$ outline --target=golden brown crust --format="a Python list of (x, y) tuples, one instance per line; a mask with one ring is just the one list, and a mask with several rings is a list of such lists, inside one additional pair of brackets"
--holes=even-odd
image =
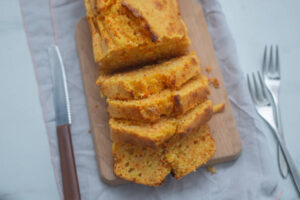
[[(153, 17), (147, 15), (148, 12), (145, 6), (150, 5), (153, 0), (147, 1), (144, 5), (137, 1), (134, 6), (131, 1), (125, 2), (121, 0), (85, 0), (85, 4), (88, 17), (93, 17), (96, 27), (96, 31), (91, 31), (92, 37), (94, 57), (95, 61), (100, 64), (103, 71), (112, 72), (120, 69), (143, 65), (154, 62), (160, 59), (165, 59), (183, 55), (188, 52), (190, 41), (187, 35), (185, 26), (179, 14), (175, 14), (179, 11), (174, 2), (169, 1), (167, 8), (159, 11), (157, 6), (153, 9), (157, 10), (151, 15), (159, 15), (154, 18), (160, 17), (163, 13), (167, 13), (167, 17), (161, 25), (153, 23)], [(103, 46), (100, 52), (98, 46)]]
[(87, 18), (91, 34), (92, 38), (92, 43), (94, 56), (97, 60), (94, 61), (98, 62), (99, 60), (97, 59), (100, 59), (103, 53), (103, 50), (101, 44), (101, 37), (99, 32), (97, 28), (96, 22), (94, 17), (90, 17), (88, 16)]
[(111, 118), (109, 124), (110, 122), (110, 132), (112, 140), (115, 141), (129, 143), (141, 146), (157, 147), (165, 142), (175, 134), (181, 134), (179, 135), (188, 134), (195, 130), (208, 121), (209, 121), (212, 115), (212, 109), (211, 102), (212, 101), (208, 100), (203, 103), (199, 105), (184, 115), (177, 118), (162, 118), (157, 122), (151, 123), (131, 121), (129, 120), (120, 120)]
[(181, 38), (185, 37), (187, 34), (187, 30), (183, 22), (179, 12), (177, 0), (149, 0), (145, 1), (137, 0), (122, 0), (122, 5), (128, 8), (132, 12), (134, 16), (144, 19), (151, 34), (152, 41), (155, 42), (160, 41), (170, 36)]
[(188, 55), (166, 61), (159, 64), (146, 66), (137, 70), (110, 75), (106, 74), (101, 71), (98, 78), (97, 83), (100, 87), (101, 94), (106, 97), (112, 99), (128, 100), (131, 99), (140, 99), (148, 97), (149, 95), (156, 94), (168, 88), (173, 89), (177, 89), (192, 78), (200, 74), (201, 70), (197, 56), (193, 53), (188, 54)]

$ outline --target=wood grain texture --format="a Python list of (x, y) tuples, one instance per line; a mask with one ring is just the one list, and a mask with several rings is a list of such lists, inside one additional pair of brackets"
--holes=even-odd
[[(206, 24), (201, 5), (193, 0), (179, 0), (179, 3), (182, 16), (188, 28), (190, 37), (192, 42), (191, 50), (195, 51), (198, 56), (203, 70), (206, 66), (210, 66), (213, 70), (209, 73), (204, 72), (209, 77), (218, 79), (221, 86), (217, 89), (211, 87), (211, 93), (210, 98), (214, 104), (221, 103), (225, 103), (226, 107), (224, 112), (215, 115), (209, 123), (212, 135), (215, 140), (217, 149), (216, 153), (213, 159), (208, 162), (208, 164), (214, 164), (234, 160), (240, 155), (241, 149), (241, 140), (235, 122), (224, 84), (222, 76), (219, 68), (218, 63)], [(82, 75), (85, 91), (86, 100), (88, 107), (90, 121), (99, 168), (101, 178), (106, 183), (110, 185), (117, 185), (127, 182), (115, 176), (113, 172), (113, 162), (111, 146), (112, 144), (109, 133), (108, 116), (106, 110), (107, 106), (104, 99), (100, 97), (99, 87), (95, 84), (98, 73), (98, 68), (93, 59), (92, 45), (87, 19), (83, 18), (78, 23), (76, 29), (75, 34)]]

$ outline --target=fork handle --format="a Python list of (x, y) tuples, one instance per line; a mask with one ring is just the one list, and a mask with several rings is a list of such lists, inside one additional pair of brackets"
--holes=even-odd
[[(279, 101), (279, 90), (276, 91), (272, 90), (268, 87), (266, 87), (270, 94), (274, 103), (275, 113), (275, 118), (277, 118), (273, 120), (276, 120), (277, 128), (279, 136), (284, 145), (285, 145), (285, 142), (283, 133), (283, 129), (282, 125), (280, 108)], [(288, 169), (287, 164), (284, 158), (283, 153), (281, 149), (279, 143), (277, 146), (277, 154), (279, 169), (281, 176), (285, 179), (287, 178), (288, 174)]]
[(281, 175), (284, 179), (286, 179), (288, 175), (288, 167), (286, 162), (282, 151), (279, 144), (277, 146), (278, 163)]
[[(279, 145), (278, 146), (277, 152), (278, 154), (278, 163), (280, 171), (281, 174), (284, 179), (286, 179), (288, 175), (288, 169), (287, 164), (284, 158), (283, 153)], [(285, 146), (285, 142), (283, 133), (283, 129), (281, 119), (281, 115), (279, 105), (279, 103), (274, 99), (275, 108), (276, 112), (276, 117), (278, 132), (281, 139)]]
[(284, 156), (287, 162), (287, 164), (294, 182), (299, 196), (300, 196), (300, 176), (299, 171), (298, 171), (296, 166), (289, 152), (286, 147), (283, 143), (281, 139), (278, 134), (275, 134)]

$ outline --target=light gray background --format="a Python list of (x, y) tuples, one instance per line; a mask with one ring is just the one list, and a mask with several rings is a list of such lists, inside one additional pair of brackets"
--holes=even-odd
[[(58, 194), (51, 163), (48, 139), (40, 105), (37, 85), (22, 22), (18, 0), (1, 0), (0, 5), (0, 45), (0, 88), (2, 93), (0, 101), (0, 199), (47, 199), (58, 199)], [(290, 0), (288, 4), (278, 0), (254, 1), (236, 0), (220, 0), (222, 6), (237, 46), (240, 64), (245, 73), (259, 69), (264, 46), (266, 44), (276, 43), (280, 45), (281, 51), (282, 81), (282, 91), (281, 95), (282, 117), (288, 147), (297, 163), (300, 163), (299, 138), (300, 124), (298, 123), (300, 116), (299, 108), (295, 106), (300, 99), (298, 90), (300, 83), (297, 78), (300, 71), (298, 67), (299, 63), (298, 58), (300, 54), (299, 26), (300, 16), (299, 9), (300, 3), (296, 0)], [(282, 199), (289, 199), (297, 196), (290, 179), (279, 182), (283, 190)], [(276, 165), (276, 150), (272, 134), (268, 133), (268, 139), (274, 162)]]
[[(280, 102), (283, 126), (285, 134), (286, 144), (297, 164), (300, 168), (300, 147), (299, 143), (300, 135), (300, 109), (299, 105), (300, 99), (300, 43), (300, 0), (288, 0), (290, 1), (274, 0), (219, 0), (221, 4), (234, 39), (236, 44), (239, 58), (240, 66), (246, 74), (260, 69), (265, 45), (278, 44), (280, 48), (281, 68), (282, 81), (281, 84)], [(290, 199), (297, 196), (290, 178), (286, 180), (282, 180), (281, 185), (284, 191), (282, 199)], [(277, 162), (277, 152), (272, 134), (266, 126), (268, 139), (273, 159)]]
[(0, 89), (1, 93), (0, 104), (0, 200), (39, 200), (43, 199), (48, 200), (52, 200), (59, 199), (58, 191), (50, 158), (49, 144), (38, 92), (38, 87), (35, 76), (35, 72), (32, 63), (21, 16), (21, 12), (18, 0), (0, 0)]

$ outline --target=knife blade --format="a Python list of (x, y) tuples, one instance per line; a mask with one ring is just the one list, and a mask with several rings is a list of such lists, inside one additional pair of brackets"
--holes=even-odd
[(52, 74), (53, 88), (53, 98), (55, 110), (57, 131), (57, 137), (59, 149), (60, 157), (60, 161), (62, 177), (63, 187), (64, 199), (69, 200), (81, 200), (76, 167), (75, 159), (74, 157), (72, 141), (70, 128), (71, 122), (71, 114), (69, 98), (65, 70), (61, 55), (59, 50), (56, 45), (52, 45), (48, 48), (49, 60)]

